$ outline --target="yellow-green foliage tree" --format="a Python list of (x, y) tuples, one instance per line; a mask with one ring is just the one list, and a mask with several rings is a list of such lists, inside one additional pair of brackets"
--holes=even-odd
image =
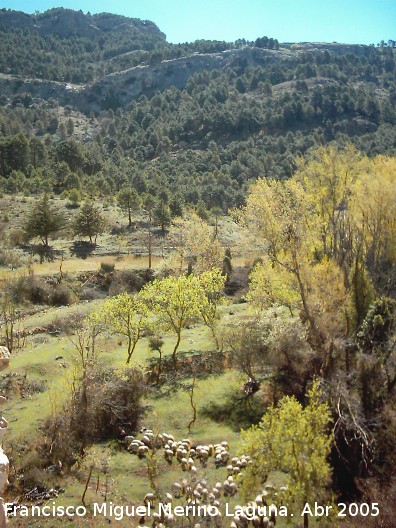
[(194, 321), (198, 319), (200, 315), (200, 309), (205, 301), (203, 290), (197, 277), (193, 275), (188, 276), (174, 277), (173, 276), (167, 277), (161, 280), (156, 280), (146, 286), (142, 291), (142, 298), (157, 318), (158, 324), (167, 330), (174, 333), (177, 339), (172, 353), (174, 364), (176, 364), (176, 355), (180, 344), (182, 331), (186, 324)]
[(127, 358), (126, 363), (129, 364), (137, 344), (151, 324), (149, 308), (138, 293), (133, 296), (127, 293), (123, 293), (105, 301), (98, 311), (95, 314), (96, 319), (103, 321), (104, 326), (112, 332), (126, 337), (127, 341)]
[(304, 198), (308, 206), (306, 210), (309, 214), (304, 219), (310, 232), (315, 231), (315, 250), (319, 255), (334, 259), (340, 266), (344, 265), (345, 260), (350, 258), (350, 252), (356, 242), (350, 229), (350, 219), (347, 213), (350, 207), (353, 186), (357, 180), (366, 170), (368, 160), (358, 153), (353, 146), (349, 145), (344, 149), (339, 149), (333, 146), (317, 148), (309, 156), (298, 161), (298, 169), (292, 179), (301, 184), (304, 190)]
[[(242, 432), (241, 453), (251, 456), (252, 463), (243, 471), (242, 482), (242, 491), (246, 499), (252, 498), (252, 493), (257, 492), (273, 471), (279, 471), (285, 474), (287, 481), (287, 490), (284, 497), (284, 502), (288, 507), (289, 512), (294, 512), (295, 517), (302, 511), (305, 503), (313, 504), (316, 500), (320, 504), (328, 504), (331, 469), (328, 459), (332, 443), (332, 436), (329, 432), (330, 416), (328, 405), (321, 401), (321, 393), (318, 381), (314, 383), (308, 394), (309, 402), (305, 408), (293, 397), (283, 397), (277, 406), (269, 409), (258, 425)], [(304, 515), (304, 528), (308, 527), (308, 515)]]
[(300, 301), (300, 296), (298, 290), (298, 284), (293, 274), (283, 267), (267, 259), (262, 263), (258, 263), (254, 268), (249, 277), (250, 282), (249, 291), (246, 298), (254, 304), (261, 310), (274, 306), (286, 306), (290, 311), (293, 316), (293, 309), (299, 307)]
[(353, 226), (362, 245), (362, 253), (368, 260), (368, 268), (375, 282), (384, 264), (394, 264), (396, 260), (396, 157), (377, 156), (369, 162), (367, 169), (355, 183), (353, 189), (353, 200), (351, 204), (351, 213)]
[(202, 319), (213, 332), (215, 332), (215, 326), (218, 315), (218, 307), (221, 301), (221, 291), (224, 284), (224, 279), (218, 270), (211, 270), (199, 276), (192, 275), (176, 277), (171, 276), (148, 284), (141, 292), (142, 299), (157, 318), (158, 324), (166, 330), (174, 333), (177, 339), (173, 351), (173, 360), (176, 364), (176, 356), (180, 343), (183, 328), (189, 323)]
[(173, 250), (170, 260), (169, 265), (174, 271), (180, 274), (186, 269), (188, 265), (198, 274), (216, 268), (221, 268), (223, 261), (225, 252), (224, 248), (216, 236), (215, 229), (202, 220), (195, 212), (191, 211), (186, 218), (177, 218), (173, 221), (169, 231), (168, 239), (169, 243)]
[(380, 156), (371, 159), (361, 155), (351, 146), (347, 146), (344, 150), (333, 147), (322, 147), (314, 151), (304, 160), (300, 160), (299, 168), (294, 177), (303, 186), (309, 213), (306, 219), (308, 231), (315, 229), (317, 234), (315, 241), (315, 255), (319, 260), (325, 256), (334, 260), (344, 273), (345, 286), (350, 293), (354, 319), (349, 325), (351, 331), (362, 323), (373, 296), (372, 282), (377, 288), (389, 278), (389, 273), (396, 260), (396, 158)]
[[(263, 241), (268, 259), (273, 265), (273, 272), (269, 283), (273, 290), (269, 292), (267, 287), (267, 298), (272, 296), (274, 304), (282, 304), (285, 299), (289, 306), (297, 294), (305, 319), (308, 322), (311, 342), (315, 347), (320, 348), (323, 341), (317, 322), (314, 317), (308, 300), (309, 286), (306, 281), (310, 274), (306, 272), (312, 260), (316, 231), (307, 229), (308, 205), (306, 201), (304, 191), (300, 183), (292, 178), (284, 183), (277, 181), (260, 179), (252, 185), (246, 201), (246, 205), (239, 215), (240, 220), (248, 230)], [(285, 288), (279, 288), (280, 281), (284, 282)], [(280, 278), (275, 279), (277, 270), (280, 272)], [(282, 296), (277, 299), (277, 293)]]
[(219, 307), (223, 301), (222, 290), (223, 290), (226, 278), (218, 268), (203, 272), (198, 278), (204, 293), (204, 300), (200, 307), (200, 314), (205, 324), (210, 330), (212, 334), (216, 347), (219, 348), (219, 341), (217, 333), (217, 324), (220, 318), (219, 311)]
[(283, 182), (260, 179), (251, 186), (245, 206), (239, 214), (240, 221), (264, 246), (264, 264), (256, 268), (251, 276), (251, 286), (248, 298), (262, 308), (277, 304), (286, 306), (292, 310), (294, 306), (301, 309), (302, 319), (307, 323), (309, 343), (317, 350), (323, 352), (324, 363), (330, 364), (328, 355), (334, 348), (334, 340), (351, 334), (363, 320), (373, 296), (372, 282), (379, 286), (395, 264), (396, 256), (396, 164), (395, 159), (379, 156), (371, 160), (359, 154), (351, 147), (341, 150), (331, 147), (314, 150), (306, 160), (300, 160), (298, 171), (290, 180)]

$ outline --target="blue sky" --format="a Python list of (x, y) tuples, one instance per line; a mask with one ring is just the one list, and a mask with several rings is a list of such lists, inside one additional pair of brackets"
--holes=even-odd
[(96, 13), (106, 11), (133, 17), (152, 20), (167, 36), (167, 40), (174, 43), (204, 39), (214, 39), (232, 41), (243, 37), (249, 40), (266, 35), (284, 42), (317, 41), (370, 44), (376, 44), (381, 40), (396, 39), (396, 0), (194, 0), (114, 0), (110, 2), (99, 0), (10, 0), (5, 2), (4, 7), (29, 12), (40, 11), (59, 6)]

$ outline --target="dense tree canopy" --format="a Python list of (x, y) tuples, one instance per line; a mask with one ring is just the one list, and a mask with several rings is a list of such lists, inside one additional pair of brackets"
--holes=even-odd
[[(175, 195), (180, 202), (225, 210), (242, 204), (249, 182), (261, 176), (279, 179), (290, 177), (297, 167), (296, 159), (313, 148), (334, 141), (340, 146), (351, 142), (362, 152), (371, 156), (380, 153), (391, 155), (395, 153), (395, 55), (393, 47), (334, 48), (329, 44), (329, 48), (294, 52), (290, 45), (287, 54), (274, 49), (277, 58), (274, 62), (252, 66), (236, 54), (233, 63), (221, 70), (201, 70), (189, 77), (183, 89), (169, 88), (149, 92), (132, 101), (128, 109), (117, 108), (117, 104), (86, 116), (77, 113), (70, 107), (61, 108), (55, 100), (45, 102), (23, 93), (2, 96), (0, 114), (0, 180), (3, 191), (14, 192), (22, 188), (27, 192), (53, 191), (58, 194), (82, 188), (91, 196), (116, 194), (123, 188), (134, 188), (139, 196), (149, 194), (156, 198), (155, 220), (166, 229)], [(141, 31), (152, 39), (153, 53), (158, 55), (156, 60), (254, 45), (250, 42), (220, 43), (201, 41), (192, 44), (169, 46), (157, 32), (134, 21), (137, 41)], [(36, 37), (54, 42), (66, 53), (68, 39), (78, 42), (81, 36), (61, 37), (54, 35)], [(129, 66), (122, 61), (148, 61), (138, 55), (152, 52), (142, 49), (120, 54), (121, 67)], [(78, 67), (84, 67), (83, 47), (76, 49)], [(107, 38), (117, 47), (117, 39), (111, 41), (109, 29), (102, 47), (106, 49)], [(95, 14), (90, 22), (103, 23), (105, 18)], [(16, 30), (11, 27), (1, 37), (7, 40)], [(159, 195), (164, 192), (169, 196), (168, 204)], [(256, 44), (263, 45), (268, 41), (263, 36)], [(127, 38), (127, 32), (117, 35), (120, 40)], [(91, 48), (97, 46), (95, 39), (89, 39)], [(33, 29), (25, 28), (24, 34), (29, 35)], [(2, 53), (4, 61), (11, 54)], [(116, 54), (109, 61), (118, 60)], [(38, 61), (28, 60), (33, 66)]]

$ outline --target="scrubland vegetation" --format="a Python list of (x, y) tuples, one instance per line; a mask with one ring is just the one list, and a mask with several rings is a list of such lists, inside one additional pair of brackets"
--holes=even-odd
[[(396, 381), (394, 348), (395, 286), (395, 158), (383, 156), (368, 158), (349, 146), (343, 150), (334, 146), (313, 150), (308, 157), (296, 160), (298, 169), (289, 180), (259, 179), (250, 186), (244, 207), (202, 218), (188, 207), (162, 232), (161, 225), (150, 225), (136, 201), (132, 214), (134, 226), (128, 227), (128, 210), (124, 216), (121, 234), (111, 235), (116, 215), (116, 204), (104, 208), (89, 201), (70, 211), (67, 202), (46, 195), (32, 200), (19, 196), (3, 197), (9, 208), (9, 225), (2, 230), (3, 241), (21, 231), (11, 250), (16, 263), (3, 268), (1, 305), (3, 342), (13, 354), (11, 374), (2, 376), (2, 390), (9, 398), (10, 431), (5, 445), (13, 465), (9, 494), (20, 495), (36, 487), (50, 498), (54, 485), (66, 490), (58, 500), (88, 503), (110, 498), (116, 502), (141, 501), (148, 492), (158, 499), (177, 492), (173, 500), (246, 504), (271, 485), (281, 487), (282, 501), (300, 509), (308, 500), (382, 502), (385, 493), (393, 494), (394, 393)], [(130, 252), (141, 232), (152, 238), (138, 259), (115, 249), (110, 260), (99, 255), (115, 240)], [(72, 234), (90, 239), (83, 246), (91, 255), (68, 253), (79, 242)], [(223, 482), (214, 493), (199, 484), (203, 480)], [(19, 228), (14, 228), (20, 206), (25, 209)], [(79, 271), (79, 262), (83, 264), (90, 262), (91, 271)], [(41, 268), (53, 264), (52, 272), (40, 273)], [(222, 441), (228, 449), (215, 451)], [(149, 269), (149, 250), (155, 265)]]

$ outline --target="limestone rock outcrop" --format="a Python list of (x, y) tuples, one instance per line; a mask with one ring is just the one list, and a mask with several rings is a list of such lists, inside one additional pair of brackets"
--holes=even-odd
[(121, 107), (126, 108), (134, 100), (138, 99), (142, 95), (150, 97), (157, 91), (162, 91), (173, 86), (179, 89), (183, 89), (192, 74), (204, 71), (220, 70), (231, 67), (236, 69), (248, 66), (254, 67), (259, 66), (265, 67), (281, 61), (295, 61), (299, 55), (311, 51), (317, 51), (324, 52), (328, 50), (338, 54), (350, 51), (363, 55), (369, 53), (371, 47), (339, 44), (304, 43), (300, 44), (288, 44), (278, 50), (271, 50), (248, 46), (238, 49), (232, 49), (214, 53), (197, 53), (187, 56), (164, 61), (154, 64), (143, 64), (118, 72), (110, 74), (101, 79), (87, 85), (77, 85), (64, 82), (48, 81), (37, 79), (28, 79), (10, 75), (0, 74), (0, 92), (3, 96), (11, 98), (16, 95), (28, 93), (35, 98), (46, 100), (53, 98), (61, 104), (74, 106), (87, 115), (92, 111), (99, 112), (105, 109)]

